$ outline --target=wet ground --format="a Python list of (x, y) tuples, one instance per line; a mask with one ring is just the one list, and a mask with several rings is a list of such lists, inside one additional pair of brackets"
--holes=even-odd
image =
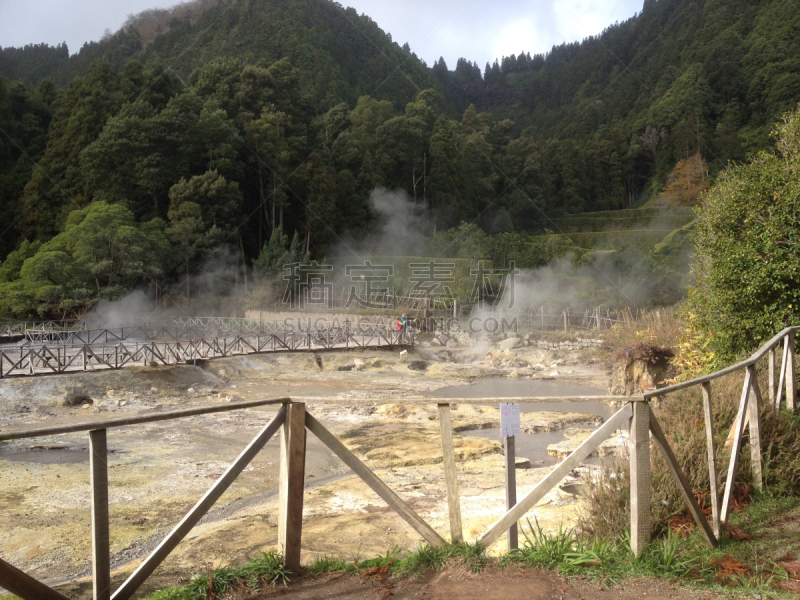
[[(205, 369), (190, 367), (133, 368), (120, 371), (0, 381), (0, 429), (16, 429), (60, 423), (105, 419), (143, 412), (290, 395), (336, 397), (340, 403), (308, 403), (307, 407), (441, 534), (449, 533), (436, 406), (402, 405), (403, 396), (457, 397), (601, 394), (608, 374), (600, 363), (587, 367), (583, 356), (564, 357), (569, 364), (548, 368), (546, 381), (533, 372), (524, 378), (507, 370), (558, 358), (542, 350), (515, 352), (510, 368), (481, 362), (480, 358), (418, 349), (402, 363), (398, 352), (339, 353), (241, 357), (210, 362)], [(109, 432), (109, 489), (114, 581), (121, 581), (206, 490), (261, 427), (276, 413), (274, 406), (115, 429)], [(71, 434), (0, 444), (0, 557), (46, 581), (62, 584), (71, 597), (86, 597), (91, 550), (90, 538), (87, 434)], [(392, 548), (416, 546), (419, 537), (315, 438), (308, 435), (304, 521), (304, 560), (320, 554), (367, 558)], [(145, 589), (168, 585), (212, 565), (241, 562), (259, 550), (274, 549), (277, 539), (277, 505), (278, 445), (275, 439), (268, 444), (211, 511), (148, 582)], [(503, 461), (498, 433), (491, 427), (500, 421), (497, 407), (460, 404), (453, 411), (465, 538), (474, 539), (504, 512)], [(523, 405), (523, 426), (533, 432), (519, 436), (517, 454), (530, 459), (534, 468), (518, 471), (520, 494), (541, 479), (556, 458), (546, 455), (546, 445), (562, 440), (565, 427), (593, 428), (614, 410), (600, 403), (556, 403)], [(538, 520), (548, 526), (574, 522), (581, 500), (556, 488), (534, 509)], [(397, 404), (375, 405), (373, 398), (397, 398)], [(87, 398), (67, 406), (65, 398)]]

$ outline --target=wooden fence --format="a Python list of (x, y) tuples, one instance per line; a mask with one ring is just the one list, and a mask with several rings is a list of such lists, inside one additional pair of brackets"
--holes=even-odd
[[(447, 542), (337, 438), (306, 410), (306, 403), (342, 403), (340, 398), (294, 397), (220, 405), (86, 423), (0, 433), (0, 441), (13, 440), (85, 431), (89, 433), (91, 499), (93, 596), (95, 600), (127, 600), (190, 531), (269, 440), (278, 433), (281, 447), (279, 489), (278, 546), (288, 568), (296, 571), (300, 565), (306, 442), (306, 430), (315, 435), (424, 539), (434, 547)], [(756, 361), (768, 357), (770, 406), (778, 411), (785, 396), (788, 409), (796, 410), (794, 335), (798, 327), (786, 328), (746, 360), (712, 374), (640, 396), (485, 398), (434, 400), (429, 397), (370, 399), (370, 403), (438, 404), (451, 541), (463, 541), (457, 471), (455, 465), (450, 403), (625, 401), (623, 406), (494, 523), (477, 540), (486, 547), (512, 528), (538, 501), (618, 429), (629, 429), (631, 548), (638, 555), (650, 540), (650, 462), (651, 440), (660, 451), (695, 521), (709, 544), (716, 545), (721, 525), (727, 519), (745, 423), (749, 427), (754, 486), (762, 488), (759, 405), (762, 399), (756, 376)], [(108, 497), (107, 432), (111, 428), (261, 406), (270, 404), (282, 404), (276, 416), (262, 429), (207, 492), (115, 592), (111, 592)], [(697, 385), (702, 389), (706, 420), (713, 526), (709, 525), (647, 400)], [(722, 503), (718, 494), (710, 384), (715, 378), (744, 370), (744, 384), (738, 413), (733, 428), (734, 438)], [(0, 559), (0, 585), (25, 600), (65, 600), (64, 596), (8, 563)], [(776, 349), (784, 344), (779, 375), (776, 362)]]
[(305, 332), (274, 334), (249, 334), (232, 337), (156, 342), (121, 342), (114, 345), (85, 344), (81, 345), (21, 346), (14, 348), (0, 348), (0, 378), (122, 368), (128, 366), (187, 364), (195, 361), (240, 355), (280, 352), (335, 350), (362, 348), (392, 348), (413, 346), (415, 335), (413, 330), (392, 330), (375, 328), (355, 329), (330, 329)]
[(513, 310), (488, 309), (480, 312), (480, 316), (493, 317), (502, 322), (506, 323), (515, 322), (517, 333), (531, 333), (539, 331), (562, 331), (566, 333), (572, 331), (607, 330), (617, 324), (625, 323), (640, 317), (643, 311), (628, 309), (613, 310), (605, 308), (587, 308), (581, 309), (543, 306), (535, 307), (529, 307)]
[(7, 339), (17, 339), (25, 336), (28, 331), (76, 331), (86, 329), (85, 324), (74, 321), (46, 321), (36, 322), (14, 321), (2, 321), (0, 324), (0, 340)]
[[(795, 333), (800, 327), (787, 327), (766, 343), (747, 359), (711, 374), (680, 383), (645, 394), (645, 400), (665, 396), (676, 391), (700, 385), (704, 410), (709, 472), (710, 495), (714, 533), (719, 535), (720, 523), (726, 521), (729, 513), (738, 464), (739, 453), (743, 443), (745, 426), (748, 428), (752, 467), (752, 480), (754, 488), (759, 491), (763, 490), (760, 414), (764, 401), (756, 376), (756, 364), (766, 357), (768, 377), (767, 389), (769, 406), (777, 413), (785, 400), (788, 411), (797, 411)], [(713, 424), (711, 383), (717, 378), (742, 371), (744, 379), (737, 414), (728, 438), (731, 442), (731, 452), (724, 489), (720, 498)], [(660, 429), (653, 432), (656, 444), (666, 444)], [(781, 349), (780, 369), (777, 368), (777, 351)]]

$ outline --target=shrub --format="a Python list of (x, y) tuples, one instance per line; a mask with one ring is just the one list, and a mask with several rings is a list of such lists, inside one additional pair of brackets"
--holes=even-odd
[(715, 350), (727, 359), (754, 348), (785, 326), (800, 323), (800, 221), (796, 218), (800, 203), (800, 111), (789, 112), (774, 133), (778, 144), (773, 153), (760, 153), (748, 164), (735, 167), (722, 174), (704, 200), (698, 212), (698, 223), (695, 236), (695, 287), (689, 290), (688, 309), (697, 316), (699, 329), (713, 332)]
[[(667, 395), (654, 412), (667, 438), (680, 467), (702, 504), (710, 489), (706, 446), (704, 413), (699, 385)], [(800, 416), (784, 410), (775, 414), (767, 399), (766, 374), (759, 372), (758, 377), (764, 400), (761, 413), (762, 460), (765, 490), (774, 495), (798, 493), (800, 489)], [(580, 528), (586, 534), (610, 537), (622, 535), (629, 524), (629, 467), (626, 454), (617, 458), (604, 466), (590, 489), (589, 502), (581, 517)], [(725, 444), (737, 413), (743, 381), (742, 371), (715, 380), (712, 384), (712, 405), (720, 492), (724, 486), (730, 452)], [(685, 511), (684, 502), (658, 449), (653, 445), (651, 449), (651, 511), (654, 534), (664, 533), (667, 518)], [(739, 457), (737, 480), (741, 490), (746, 490), (751, 480), (750, 448), (743, 442)]]
[(683, 324), (674, 314), (672, 310), (663, 308), (657, 310), (641, 311), (634, 316), (628, 312), (623, 313), (623, 322), (616, 324), (604, 333), (605, 345), (604, 343), (605, 359), (612, 360), (621, 353), (639, 344), (644, 343), (669, 349), (674, 349), (678, 342), (682, 333)]

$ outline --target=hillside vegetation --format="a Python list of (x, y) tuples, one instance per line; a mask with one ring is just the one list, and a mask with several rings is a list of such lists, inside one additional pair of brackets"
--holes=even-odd
[[(57, 283), (75, 291), (68, 305), (87, 305), (136, 285), (168, 287), (224, 251), (240, 265), (252, 266), (277, 228), (297, 237), (304, 253), (321, 260), (344, 239), (368, 239), (379, 222), (369, 196), (376, 187), (404, 191), (431, 234), (459, 230), (464, 221), (491, 235), (494, 265), (503, 266), (517, 254), (523, 266), (537, 266), (572, 251), (579, 259), (590, 249), (615, 250), (618, 256), (648, 255), (644, 276), (662, 268), (656, 246), (670, 245), (686, 224), (686, 211), (724, 165), (767, 147), (771, 124), (800, 98), (800, 14), (793, 2), (649, 0), (640, 14), (580, 43), (555, 46), (548, 55), (506, 57), (482, 70), (465, 58), (450, 72), (442, 59), (429, 68), (365, 16), (327, 0), (199, 0), (168, 10), (154, 10), (130, 17), (122, 29), (70, 56), (65, 45), (0, 49), (0, 210), (3, 216), (0, 256), (15, 252), (0, 271), (0, 282), (23, 281), (12, 312), (17, 315), (48, 314), (67, 306), (56, 296), (44, 298), (36, 290)], [(123, 268), (124, 258), (111, 252), (98, 258), (105, 272), (128, 274), (111, 285), (89, 271), (63, 271), (64, 256), (53, 272), (21, 266), (68, 229), (72, 212), (106, 214), (110, 205), (125, 209), (116, 216), (170, 251), (142, 253), (142, 263)], [(636, 261), (624, 260), (624, 270), (638, 269)], [(642, 213), (622, 212), (647, 202)], [(57, 250), (80, 263), (68, 247)]]

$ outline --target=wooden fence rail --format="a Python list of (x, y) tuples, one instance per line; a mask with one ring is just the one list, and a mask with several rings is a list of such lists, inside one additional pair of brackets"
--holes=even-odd
[[(300, 565), (306, 431), (313, 433), (425, 540), (434, 547), (447, 543), (444, 537), (433, 528), (337, 438), (306, 410), (306, 403), (342, 403), (340, 398), (302, 398), (296, 397), (238, 403), (29, 430), (0, 432), (1, 441), (85, 431), (89, 432), (92, 457), (90, 464), (92, 509), (93, 571), (93, 592), (95, 600), (127, 600), (190, 531), (269, 440), (278, 432), (281, 445), (279, 496), (279, 548), (289, 569), (296, 570)], [(794, 333), (799, 327), (786, 328), (744, 362), (710, 375), (639, 396), (545, 397), (447, 399), (447, 403), (429, 397), (370, 399), (370, 403), (438, 404), (451, 541), (463, 540), (457, 473), (452, 440), (451, 403), (485, 404), (503, 402), (625, 401), (622, 407), (493, 524), (477, 540), (484, 545), (490, 545), (519, 521), (538, 501), (610, 436), (621, 429), (629, 431), (631, 491), (631, 548), (638, 555), (650, 541), (650, 441), (659, 449), (694, 519), (710, 546), (717, 544), (721, 526), (727, 518), (744, 427), (749, 426), (754, 485), (761, 486), (761, 456), (759, 422), (761, 394), (756, 378), (756, 361), (766, 355), (774, 356), (777, 345), (784, 342), (783, 376), (774, 393), (773, 409), (780, 409), (784, 395), (788, 408), (795, 411)], [(108, 429), (141, 423), (250, 408), (270, 404), (283, 405), (210, 489), (116, 591), (111, 594), (110, 573), (106, 434)], [(648, 399), (694, 385), (701, 386), (706, 423), (713, 524), (708, 523), (655, 415), (648, 404)], [(717, 377), (744, 369), (745, 379), (735, 424), (727, 480), (721, 505), (716, 489), (716, 450), (713, 437), (710, 382)], [(25, 600), (64, 599), (63, 595), (0, 559), (0, 585)]]

